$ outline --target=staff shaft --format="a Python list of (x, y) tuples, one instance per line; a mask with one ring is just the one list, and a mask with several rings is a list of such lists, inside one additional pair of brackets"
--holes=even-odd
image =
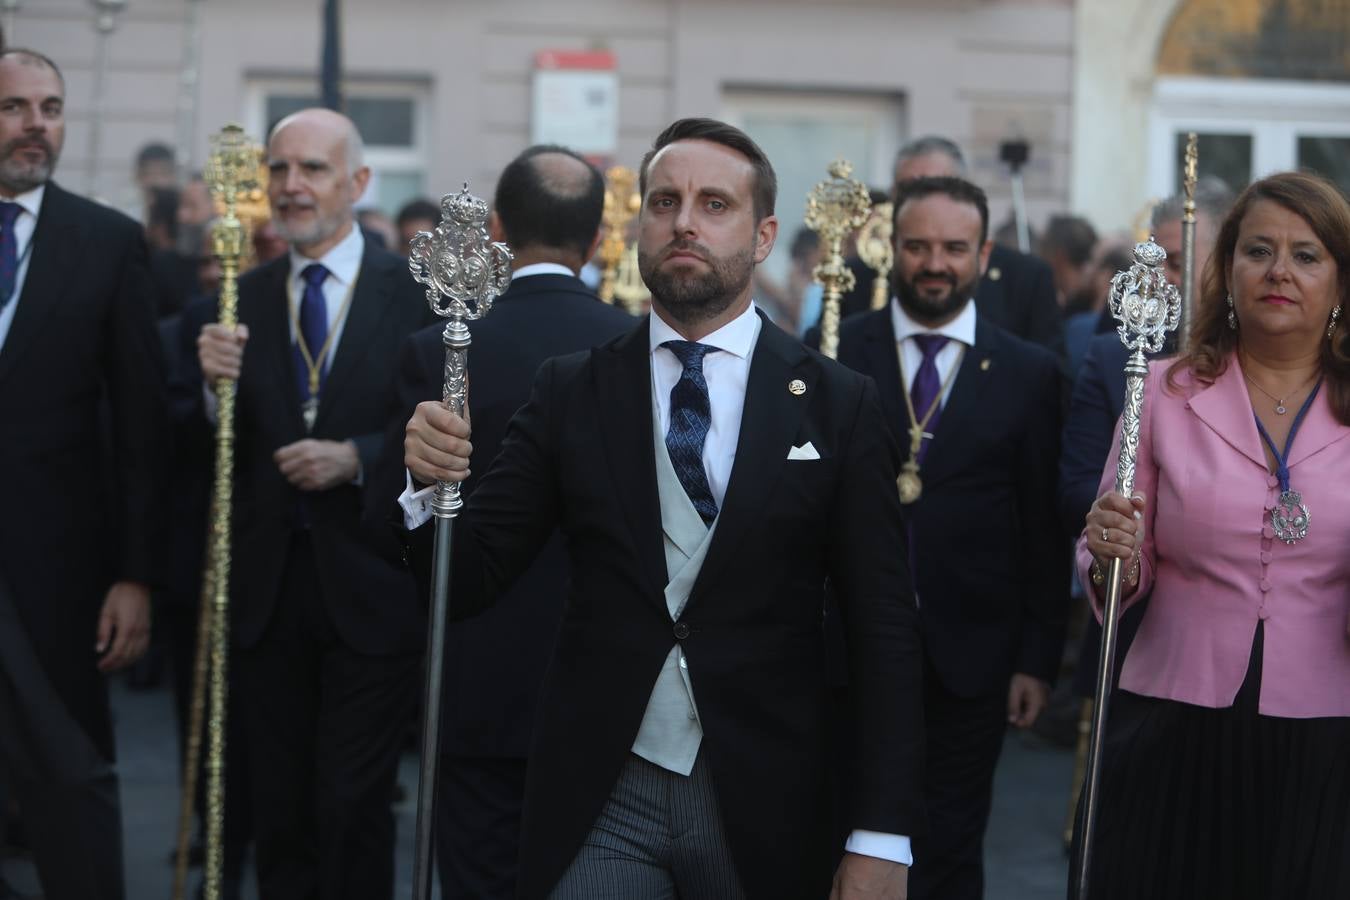
[(1178, 329), (1180, 349), (1183, 353), (1189, 351), (1191, 340), (1190, 333), (1194, 316), (1194, 271), (1196, 223), (1192, 209), (1182, 219), (1182, 250), (1183, 254), (1181, 296), (1181, 315)]
[[(1091, 732), (1082, 795), (1082, 833), (1077, 863), (1077, 900), (1088, 900), (1092, 852), (1100, 800), (1099, 791), (1109, 703), (1113, 685), (1118, 637), (1118, 624), (1123, 592), (1124, 559), (1112, 558), (1107, 579), (1107, 594), (1104, 609), (1101, 645), (1096, 681)], [(1128, 497), (1133, 493), (1147, 363), (1142, 350), (1136, 349), (1127, 362), (1125, 403), (1122, 413), (1120, 448), (1117, 464), (1116, 492)]]
[(414, 884), (413, 897), (417, 900), (431, 900), (431, 860), (436, 786), (438, 774), (440, 740), (441, 706), (446, 625), (448, 621), (452, 539), (454, 518), (436, 517), (435, 526), (430, 619), (427, 644), (427, 668), (425, 678), (418, 802), (415, 836)]

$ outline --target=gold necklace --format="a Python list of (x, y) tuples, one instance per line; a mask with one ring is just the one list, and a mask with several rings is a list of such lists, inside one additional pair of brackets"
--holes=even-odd
[(290, 298), (289, 309), (292, 328), (296, 343), (306, 367), (309, 395), (302, 405), (302, 415), (307, 431), (312, 431), (318, 414), (320, 388), (323, 366), (331, 349), (335, 335), (343, 324), (353, 298), (356, 281), (359, 276), (359, 270), (348, 286), (344, 299), (337, 316), (328, 329), (324, 342), (316, 355), (311, 351), (304, 336), (299, 320), (300, 302), (293, 291)]
[(954, 381), (963, 361), (964, 345), (957, 342), (963, 351), (953, 365), (921, 420), (917, 417), (910, 391), (907, 384), (902, 351), (897, 347), (900, 372), (900, 382), (909, 420), (910, 454), (897, 479), (897, 486), (902, 504), (912, 504), (921, 497), (923, 485), (919, 473), (918, 455), (924, 438), (934, 437), (924, 430), (940, 405), (943, 397)]

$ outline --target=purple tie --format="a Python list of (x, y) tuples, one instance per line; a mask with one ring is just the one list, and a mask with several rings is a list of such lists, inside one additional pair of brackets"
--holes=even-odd
[[(305, 267), (301, 273), (304, 286), (299, 315), (300, 331), (309, 352), (316, 362), (327, 338), (328, 328), (327, 305), (321, 288), (330, 273), (322, 264), (314, 263)], [(300, 400), (304, 401), (310, 399), (308, 368), (298, 346), (294, 347), (295, 367)], [(320, 363), (320, 387), (326, 376), (325, 367)]]
[[(936, 356), (948, 342), (950, 338), (937, 334), (917, 334), (912, 337), (924, 356), (911, 385), (911, 397), (915, 418), (921, 422), (938, 399), (941, 388), (941, 382), (936, 365)], [(934, 434), (941, 415), (940, 403), (924, 426), (926, 434)], [(917, 453), (915, 462), (922, 464), (930, 442), (930, 438), (924, 438)]]
[(22, 209), (19, 204), (0, 200), (0, 312), (6, 307), (15, 293), (18, 266), (17, 239), (15, 233), (15, 222)]

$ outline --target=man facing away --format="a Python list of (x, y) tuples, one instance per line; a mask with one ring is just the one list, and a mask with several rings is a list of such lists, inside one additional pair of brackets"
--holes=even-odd
[(392, 896), (395, 829), (390, 804), (403, 736), (415, 702), (424, 629), (421, 603), (394, 536), (363, 521), (363, 485), (381, 450), (398, 350), (406, 337), (433, 318), (403, 259), (368, 245), (354, 222), (353, 208), (369, 180), (360, 136), (348, 118), (327, 110), (309, 108), (277, 123), (268, 141), (269, 199), (277, 229), (289, 243), (289, 253), (244, 275), (239, 282), (238, 329), (208, 323), (198, 339), (198, 357), (207, 386), (224, 377), (237, 379), (232, 587), (233, 687), (243, 719), (254, 808), (259, 895), (265, 900), (376, 900)]
[[(451, 626), (446, 637), (441, 762), (436, 827), (438, 865), (444, 897), (507, 900), (514, 898), (527, 758), (539, 692), (563, 610), (570, 575), (561, 535), (554, 535), (536, 559), (488, 613)], [(540, 145), (526, 149), (507, 165), (499, 178), (487, 230), (493, 239), (507, 242), (514, 255), (511, 285), (486, 316), (473, 324), (467, 374), (473, 387), (474, 458), (482, 461), (478, 472), (461, 486), (467, 498), (499, 451), (511, 417), (529, 400), (534, 374), (547, 358), (592, 348), (632, 329), (636, 321), (621, 309), (602, 303), (577, 275), (597, 246), (606, 190), (600, 172), (578, 155), (561, 147)], [(417, 403), (441, 396), (444, 376), (443, 327), (438, 323), (413, 335), (401, 356), (397, 383), (398, 409), (385, 444), (379, 479), (368, 486), (386, 505), (406, 485), (402, 446), (405, 426)], [(431, 486), (411, 497), (409, 527), (427, 519)], [(413, 561), (428, 562), (431, 527), (414, 530)]]
[(10, 49), (0, 53), (0, 423), (0, 490), (6, 515), (0, 517), (0, 754), (23, 817), (45, 894), (51, 900), (119, 900), (123, 895), (122, 842), (112, 727), (105, 675), (137, 660), (148, 644), (151, 586), (162, 570), (155, 556), (164, 522), (162, 473), (166, 465), (167, 411), (144, 243), (139, 225), (121, 214), (67, 192), (50, 179), (63, 143), (65, 83), (54, 61), (32, 50)]
[[(738, 129), (708, 119), (684, 119), (662, 132), (640, 168), (639, 265), (653, 296), (653, 314), (626, 335), (595, 350), (548, 361), (456, 527), (455, 594), (483, 604), (502, 592), (557, 527), (566, 538), (573, 578), (539, 710), (527, 777), (519, 894), (527, 898), (736, 897), (904, 897), (910, 838), (923, 829), (917, 764), (923, 736), (918, 708), (919, 648), (894, 481), (897, 462), (871, 382), (811, 352), (767, 321), (750, 302), (751, 274), (771, 250), (777, 231), (774, 170), (757, 145)], [(405, 462), (420, 480), (463, 480), (470, 463), (469, 423), (430, 401), (419, 406), (406, 431)], [(845, 734), (830, 734), (822, 618), (826, 580), (836, 590), (850, 637), (858, 707)], [(845, 776), (848, 836), (844, 858), (830, 826), (830, 775)], [(844, 772), (828, 771), (830, 741), (845, 742), (852, 762)]]

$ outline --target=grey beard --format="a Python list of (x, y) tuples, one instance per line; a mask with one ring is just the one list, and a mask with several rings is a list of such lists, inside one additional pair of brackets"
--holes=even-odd
[(0, 185), (13, 194), (22, 194), (46, 183), (50, 179), (54, 164), (54, 160), (36, 164), (20, 164), (10, 159), (0, 162)]

